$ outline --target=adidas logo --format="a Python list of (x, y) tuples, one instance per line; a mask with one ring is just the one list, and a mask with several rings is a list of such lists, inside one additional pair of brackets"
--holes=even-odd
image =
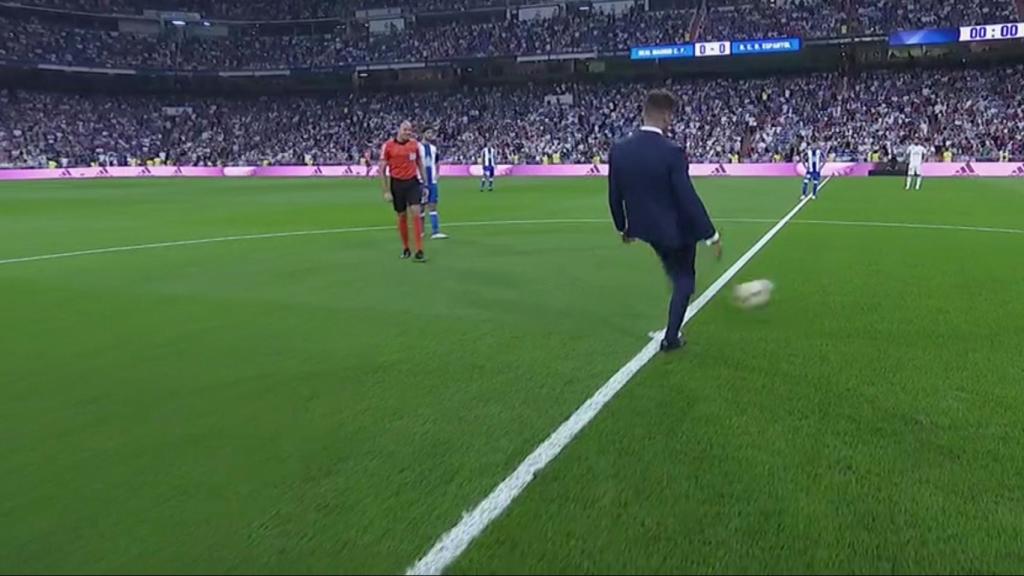
[(1011, 176), (1020, 177), (1024, 177), (1024, 164), (1021, 164), (1010, 174)]
[(318, 176), (322, 176), (323, 172), (320, 166), (317, 166), (313, 172), (313, 175)]
[(59, 177), (63, 178), (68, 177), (73, 177), (73, 175), (69, 169), (65, 168), (60, 172)]
[(350, 175), (354, 174), (354, 172), (351, 166), (346, 166), (345, 170), (343, 172), (344, 175)]
[(183, 171), (182, 171), (181, 167), (176, 167), (175, 172), (174, 170), (173, 176), (176, 176), (183, 175)]
[(965, 165), (960, 168), (955, 172), (955, 176), (972, 176), (977, 175), (976, 171), (971, 164), (971, 162), (967, 162)]
[(599, 166), (595, 164), (588, 169), (587, 174), (589, 176), (600, 175), (600, 170)]
[(727, 171), (723, 164), (719, 163), (715, 168), (710, 174), (710, 176), (723, 176), (727, 175)]
[(147, 176), (151, 175), (151, 172), (148, 167), (143, 167), (137, 174), (137, 176)]

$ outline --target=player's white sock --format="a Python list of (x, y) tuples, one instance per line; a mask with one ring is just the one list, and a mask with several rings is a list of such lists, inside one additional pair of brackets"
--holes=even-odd
[(906, 183), (905, 190), (909, 190), (911, 186), (912, 180), (913, 178), (910, 176), (908, 176), (906, 180)]
[(920, 190), (922, 182), (923, 177), (918, 175), (915, 189), (918, 190)]

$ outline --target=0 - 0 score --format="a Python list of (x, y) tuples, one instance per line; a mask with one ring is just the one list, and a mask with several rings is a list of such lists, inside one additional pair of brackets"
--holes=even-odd
[(695, 44), (695, 52), (697, 57), (716, 56), (725, 56), (731, 54), (731, 44), (728, 42), (704, 42)]

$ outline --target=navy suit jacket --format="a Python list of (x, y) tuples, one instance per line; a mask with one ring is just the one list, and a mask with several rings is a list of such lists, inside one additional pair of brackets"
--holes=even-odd
[(671, 249), (694, 245), (698, 242), (711, 239), (717, 234), (702, 201), (696, 193), (688, 173), (688, 162), (684, 151), (680, 145), (656, 132), (640, 130), (632, 135), (614, 144), (609, 155), (609, 204), (616, 229), (630, 237), (642, 240), (658, 248)]

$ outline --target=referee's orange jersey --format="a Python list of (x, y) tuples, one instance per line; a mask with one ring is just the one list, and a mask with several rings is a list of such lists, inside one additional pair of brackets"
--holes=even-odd
[(401, 143), (395, 138), (391, 138), (384, 145), (382, 152), (382, 157), (386, 163), (391, 177), (395, 179), (410, 180), (418, 176), (418, 165), (420, 153), (418, 141), (411, 139)]

